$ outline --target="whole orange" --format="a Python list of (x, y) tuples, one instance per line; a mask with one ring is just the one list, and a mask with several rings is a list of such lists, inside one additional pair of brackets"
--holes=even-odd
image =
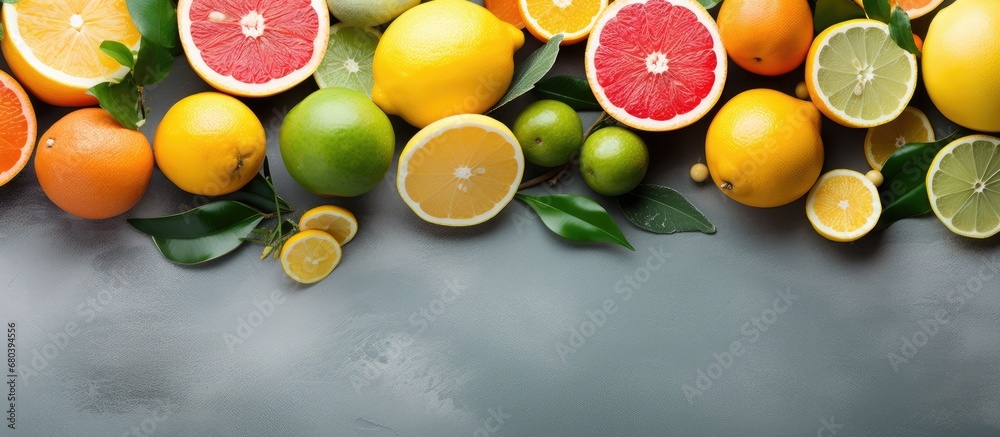
[(753, 73), (770, 76), (785, 74), (797, 68), (805, 59), (813, 39), (813, 19), (811, 10), (807, 0), (726, 0), (720, 8), (717, 21), (722, 42), (732, 60), (741, 67)]
[(39, 182), (46, 196), (60, 208), (69, 213), (83, 218), (100, 219), (114, 217), (131, 209), (141, 198), (145, 192), (153, 170), (153, 153), (147, 138), (140, 132), (125, 128), (102, 108), (87, 108), (72, 112), (56, 122), (40, 137), (35, 158), (35, 171)]

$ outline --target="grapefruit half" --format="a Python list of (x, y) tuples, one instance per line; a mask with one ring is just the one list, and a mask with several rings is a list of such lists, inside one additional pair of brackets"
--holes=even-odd
[(598, 21), (588, 40), (585, 57), (587, 79), (604, 111), (627, 126), (646, 131), (667, 131), (681, 128), (697, 122), (716, 104), (723, 90), (727, 73), (727, 55), (721, 41), (716, 23), (696, 0), (619, 0), (612, 3)]
[(326, 50), (330, 30), (328, 5), (325, 0), (179, 0), (177, 8), (180, 37), (187, 58), (194, 71), (208, 83), (219, 90), (234, 95), (249, 97), (266, 97), (288, 90), (311, 76), (319, 65)]

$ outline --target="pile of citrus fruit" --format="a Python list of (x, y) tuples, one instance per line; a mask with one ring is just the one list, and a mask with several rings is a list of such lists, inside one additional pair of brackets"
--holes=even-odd
[[(519, 191), (526, 166), (567, 167), (577, 161), (584, 182), (598, 194), (616, 197), (637, 188), (650, 166), (646, 132), (672, 131), (697, 123), (715, 109), (704, 144), (705, 162), (691, 168), (693, 180), (709, 180), (734, 201), (753, 207), (779, 207), (805, 197), (806, 218), (821, 236), (837, 241), (854, 241), (874, 229), (882, 211), (880, 171), (905, 144), (935, 142), (936, 134), (923, 110), (910, 105), (921, 76), (935, 108), (957, 125), (980, 132), (941, 146), (922, 180), (931, 209), (952, 232), (982, 239), (1000, 232), (1000, 140), (987, 134), (1000, 131), (1000, 76), (987, 74), (1000, 68), (1000, 1), (958, 0), (941, 9), (942, 0), (894, 0), (888, 3), (916, 20), (935, 11), (919, 56), (904, 49), (896, 30), (875, 18), (851, 19), (816, 30), (808, 0), (724, 0), (715, 17), (695, 0), (486, 0), (483, 7), (465, 0), (279, 0), (252, 2), (233, 0), (181, 0), (176, 3), (178, 46), (194, 71), (217, 91), (184, 97), (166, 112), (149, 145), (144, 134), (123, 127), (102, 108), (83, 108), (70, 113), (39, 135), (30, 94), (47, 104), (76, 107), (96, 105), (89, 88), (129, 77), (131, 63), (108, 55), (106, 40), (139, 54), (147, 40), (122, 0), (23, 0), (2, 5), (2, 53), (14, 77), (0, 71), (0, 186), (9, 182), (34, 158), (34, 175), (53, 204), (78, 217), (101, 219), (123, 214), (141, 200), (155, 167), (182, 191), (216, 197), (238, 191), (260, 172), (266, 152), (266, 131), (245, 100), (279, 94), (312, 77), (319, 88), (286, 114), (277, 138), (286, 171), (305, 189), (320, 196), (359, 196), (373, 189), (389, 172), (397, 138), (389, 116), (397, 116), (418, 129), (400, 153), (394, 182), (402, 200), (420, 218), (439, 225), (469, 227), (497, 216)], [(559, 36), (561, 45), (583, 44), (584, 79), (596, 103), (618, 125), (585, 132), (577, 111), (562, 100), (541, 100), (528, 105), (509, 127), (486, 114), (502, 100), (515, 78), (515, 53), (532, 37), (544, 43)], [(308, 210), (279, 253), (285, 273), (299, 282), (313, 283), (327, 276), (341, 260), (341, 249), (359, 229), (354, 214), (335, 205)], [(824, 173), (823, 116), (845, 127), (868, 129), (862, 149), (872, 171), (833, 169)], [(744, 90), (720, 104), (730, 67), (761, 75), (802, 77), (797, 97), (768, 89)]]

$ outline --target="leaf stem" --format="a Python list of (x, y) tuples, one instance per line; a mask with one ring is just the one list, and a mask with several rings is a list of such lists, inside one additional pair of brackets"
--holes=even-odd
[(554, 186), (562, 176), (569, 168), (572, 162), (572, 159), (561, 166), (523, 183), (518, 187), (518, 191), (537, 186), (543, 182), (547, 182), (552, 186)]

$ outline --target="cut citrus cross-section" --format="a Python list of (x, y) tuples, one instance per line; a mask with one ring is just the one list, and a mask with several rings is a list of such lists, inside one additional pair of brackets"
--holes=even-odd
[(971, 135), (954, 141), (943, 148), (933, 160), (926, 179), (927, 192), (934, 213), (950, 230), (959, 235), (975, 238), (988, 238), (1000, 232), (1000, 138), (983, 135)]
[(351, 241), (356, 234), (358, 229), (358, 223), (354, 215), (348, 210), (342, 207), (331, 205), (323, 205), (311, 209), (302, 215), (299, 221), (298, 226), (300, 230), (319, 230), (327, 233), (334, 237), (338, 242), (342, 246)]
[(62, 106), (83, 106), (97, 104), (97, 99), (85, 93), (89, 88), (99, 83), (122, 78), (129, 71), (112, 58), (104, 54), (99, 47), (104, 40), (112, 40), (120, 42), (134, 50), (138, 49), (140, 36), (131, 19), (124, 0), (22, 0), (15, 3), (4, 3), (2, 8), (4, 37), (0, 45), (11, 70), (21, 83), (40, 99), (50, 104)]
[(698, 121), (716, 104), (723, 90), (727, 72), (727, 56), (714, 20), (702, 6), (693, 0), (618, 0), (612, 4), (600, 18), (589, 38), (585, 54), (585, 63), (587, 79), (603, 109), (622, 124), (646, 131), (663, 131), (679, 129)]
[(498, 121), (483, 115), (466, 114), (448, 117), (428, 125), (412, 138), (401, 153), (397, 176), (397, 188), (404, 202), (421, 218), (432, 223), (450, 226), (467, 226), (482, 223), (497, 215), (512, 199), (521, 181), (524, 169), (524, 158), (519, 144), (509, 129)]
[(6, 184), (22, 170), (28, 162), (34, 147), (37, 133), (37, 125), (34, 111), (28, 96), (18, 83), (10, 76), (0, 70), (0, 186)]
[(563, 34), (563, 39), (559, 45), (568, 45), (580, 42), (587, 38), (597, 21), (608, 5), (608, 0), (518, 0), (518, 10), (529, 32), (541, 41), (546, 42), (557, 34)]
[(335, 269), (342, 259), (342, 250), (340, 245), (334, 237), (322, 231), (316, 230), (307, 230), (295, 234), (286, 241), (282, 247), (280, 258), (283, 269), (288, 276), (299, 283), (312, 284), (325, 278)]
[(320, 88), (337, 87), (348, 88), (365, 94), (371, 97), (374, 84), (372, 65), (376, 48), (381, 37), (381, 32), (372, 28), (365, 28), (337, 23), (330, 28), (330, 35), (326, 52), (314, 75), (316, 81)]
[[(910, 19), (918, 18), (929, 13), (939, 6), (944, 0), (890, 0), (890, 6), (898, 6), (907, 12)], [(853, 0), (860, 6), (864, 7), (863, 0)]]
[(806, 206), (807, 217), (817, 232), (832, 241), (847, 242), (859, 239), (874, 228), (882, 211), (880, 200), (876, 187), (865, 175), (852, 170), (838, 169), (829, 172), (821, 176), (808, 195)]
[(894, 152), (905, 144), (921, 142), (935, 142), (935, 133), (926, 115), (920, 110), (914, 107), (907, 107), (897, 118), (890, 122), (879, 126), (869, 128), (865, 140), (865, 151), (868, 162), (875, 170), (881, 170), (885, 162)]

